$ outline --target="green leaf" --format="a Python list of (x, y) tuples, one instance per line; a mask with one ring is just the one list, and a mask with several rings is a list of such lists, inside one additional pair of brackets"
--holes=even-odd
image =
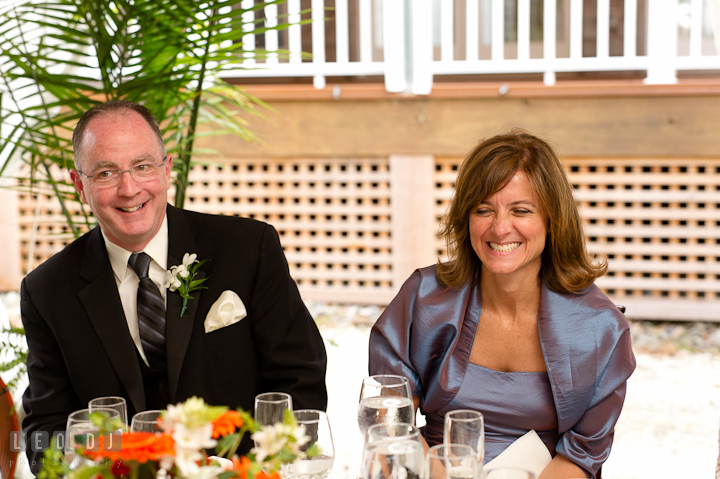
[(203, 283), (210, 278), (208, 277), (206, 277), (201, 279), (192, 281), (189, 286), (190, 291), (191, 290), (195, 290), (196, 289)]

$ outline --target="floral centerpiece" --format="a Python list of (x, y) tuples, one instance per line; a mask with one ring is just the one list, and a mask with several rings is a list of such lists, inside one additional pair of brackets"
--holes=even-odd
[[(99, 431), (92, 439), (93, 445), (87, 447), (82, 438), (78, 438), (77, 452), (84, 460), (71, 468), (60, 451), (46, 450), (43, 468), (38, 475), (38, 479), (55, 479), (63, 476), (72, 479), (113, 479), (121, 477), (132, 479), (162, 479), (168, 477), (184, 479), (280, 479), (280, 465), (317, 454), (314, 445), (302, 451), (310, 439), (305, 433), (305, 427), (297, 425), (291, 412), (287, 410), (283, 422), (270, 426), (260, 427), (247, 412), (208, 405), (201, 399), (194, 397), (174, 406), (170, 404), (159, 420), (164, 433), (148, 433), (144, 432), (113, 434), (108, 433), (118, 429), (117, 419), (111, 421), (99, 413), (92, 418)], [(238, 457), (235, 453), (245, 432), (250, 432), (256, 445), (247, 456)], [(207, 456), (207, 448), (216, 448), (217, 456)]]

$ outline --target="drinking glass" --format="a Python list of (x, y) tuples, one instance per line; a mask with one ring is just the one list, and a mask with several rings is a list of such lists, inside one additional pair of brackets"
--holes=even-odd
[(109, 408), (118, 411), (119, 417), (127, 429), (128, 421), (127, 406), (126, 401), (123, 397), (115, 396), (107, 396), (105, 397), (100, 397), (90, 400), (89, 403), (88, 408), (92, 411), (98, 408)]
[(425, 479), (477, 479), (480, 477), (476, 451), (473, 447), (462, 444), (441, 444), (430, 447), (427, 453), (425, 470), (426, 474)]
[(149, 410), (137, 413), (132, 418), (130, 428), (130, 432), (139, 432), (162, 433), (164, 430), (158, 421), (161, 415), (165, 411), (161, 410)]
[(324, 479), (331, 470), (334, 459), (334, 448), (331, 430), (327, 415), (324, 411), (308, 409), (293, 411), (297, 424), (305, 427), (305, 433), (310, 437), (310, 441), (300, 448), (304, 453), (310, 446), (316, 445), (319, 449), (319, 454), (311, 458), (300, 460), (290, 464), (283, 464), (282, 477), (286, 478), (309, 479)]
[(292, 411), (292, 398), (288, 393), (275, 392), (261, 393), (255, 397), (254, 412), (254, 420), (263, 426), (273, 425), (279, 422), (283, 422), (284, 412), (286, 410)]
[(370, 426), (367, 431), (365, 438), (366, 442), (389, 441), (395, 441), (406, 440), (415, 441), (422, 445), (423, 443), (419, 428), (409, 423), (381, 423)]
[(361, 465), (361, 479), (421, 479), (425, 465), (424, 450), (416, 427), (406, 423), (404, 424), (379, 424), (371, 426), (368, 430), (367, 437), (363, 450)]
[(358, 409), (358, 421), (361, 432), (365, 437), (368, 428), (374, 424), (383, 423), (414, 423), (414, 406), (408, 379), (402, 376), (390, 375), (375, 375), (363, 379)]
[(486, 471), (485, 479), (536, 479), (535, 474), (525, 469), (520, 468), (506, 467), (499, 467)]
[[(92, 412), (89, 408), (79, 410), (69, 414), (66, 426), (65, 442), (63, 451), (71, 469), (73, 469), (78, 466), (84, 461), (82, 457), (76, 454), (76, 446), (82, 435), (88, 435), (93, 434), (98, 435), (99, 429), (91, 420), (90, 415), (95, 412), (101, 412), (106, 414), (110, 419), (119, 418), (119, 412), (113, 409), (96, 407)], [(85, 436), (86, 440), (89, 437)]]
[(446, 413), (444, 420), (444, 444), (463, 444), (471, 446), (476, 450), (480, 467), (482, 467), (484, 460), (484, 417), (480, 412), (471, 410), (456, 410)]

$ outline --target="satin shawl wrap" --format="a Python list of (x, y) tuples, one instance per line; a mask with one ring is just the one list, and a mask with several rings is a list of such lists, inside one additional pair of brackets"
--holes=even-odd
[[(558, 417), (559, 440), (556, 450), (585, 470), (593, 478), (609, 455), (616, 423), (621, 412), (626, 390), (626, 382), (635, 367), (628, 322), (612, 302), (593, 284), (582, 294), (558, 294), (543, 285), (538, 316), (538, 330)], [(446, 406), (458, 392), (467, 367), (481, 310), (479, 288), (468, 285), (459, 290), (441, 286), (437, 280), (435, 265), (415, 271), (376, 323), (371, 332), (369, 347), (369, 374), (398, 374), (409, 378), (414, 395), (420, 397), (422, 412), (434, 412)]]

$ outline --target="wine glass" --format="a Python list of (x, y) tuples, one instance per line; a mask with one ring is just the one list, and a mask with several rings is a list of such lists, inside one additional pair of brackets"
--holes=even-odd
[(311, 458), (302, 459), (289, 464), (283, 464), (282, 477), (287, 478), (310, 479), (325, 479), (332, 467), (334, 459), (334, 448), (331, 430), (327, 415), (324, 411), (308, 409), (293, 411), (297, 424), (305, 427), (305, 433), (311, 439), (299, 449), (304, 452), (310, 447), (314, 445), (319, 449), (319, 454)]
[(462, 444), (439, 444), (429, 448), (427, 453), (425, 470), (426, 474), (425, 479), (476, 479), (480, 477), (476, 451), (473, 447)]
[(536, 479), (536, 475), (528, 470), (520, 468), (508, 467), (499, 467), (486, 471), (485, 479)]
[(137, 413), (132, 417), (130, 428), (130, 432), (141, 432), (160, 433), (164, 431), (164, 430), (159, 421), (161, 414), (165, 411), (159, 410), (150, 410)]
[(119, 414), (119, 417), (127, 429), (128, 422), (127, 405), (126, 401), (123, 397), (115, 396), (105, 396), (96, 398), (89, 401), (88, 408), (92, 411), (98, 408), (107, 408), (116, 410)]
[(119, 418), (119, 412), (114, 409), (96, 407), (92, 412), (89, 408), (79, 410), (69, 414), (66, 426), (65, 442), (63, 450), (66, 459), (70, 465), (70, 469), (74, 469), (83, 463), (84, 459), (80, 456), (76, 454), (76, 446), (79, 444), (95, 442), (99, 436), (99, 427), (92, 422), (90, 415), (93, 413), (100, 412), (106, 414), (109, 419)]
[(417, 430), (413, 425), (405, 423), (385, 424), (381, 423), (368, 428), (367, 439), (364, 446), (361, 464), (361, 479), (396, 479), (400, 478), (413, 479), (420, 479), (423, 475), (425, 464), (424, 449)]
[(254, 410), (254, 418), (256, 422), (263, 426), (273, 425), (279, 422), (283, 422), (284, 416), (284, 411), (288, 410), (292, 411), (292, 398), (288, 393), (275, 392), (261, 393), (255, 397)]
[(477, 454), (479, 464), (482, 467), (484, 460), (484, 417), (480, 412), (471, 410), (455, 410), (446, 413), (444, 420), (444, 444), (463, 444), (468, 445), (474, 448)]
[(375, 424), (400, 422), (414, 424), (414, 406), (408, 379), (402, 376), (392, 375), (375, 375), (363, 379), (358, 409), (358, 421), (361, 432), (365, 437), (368, 428)]

